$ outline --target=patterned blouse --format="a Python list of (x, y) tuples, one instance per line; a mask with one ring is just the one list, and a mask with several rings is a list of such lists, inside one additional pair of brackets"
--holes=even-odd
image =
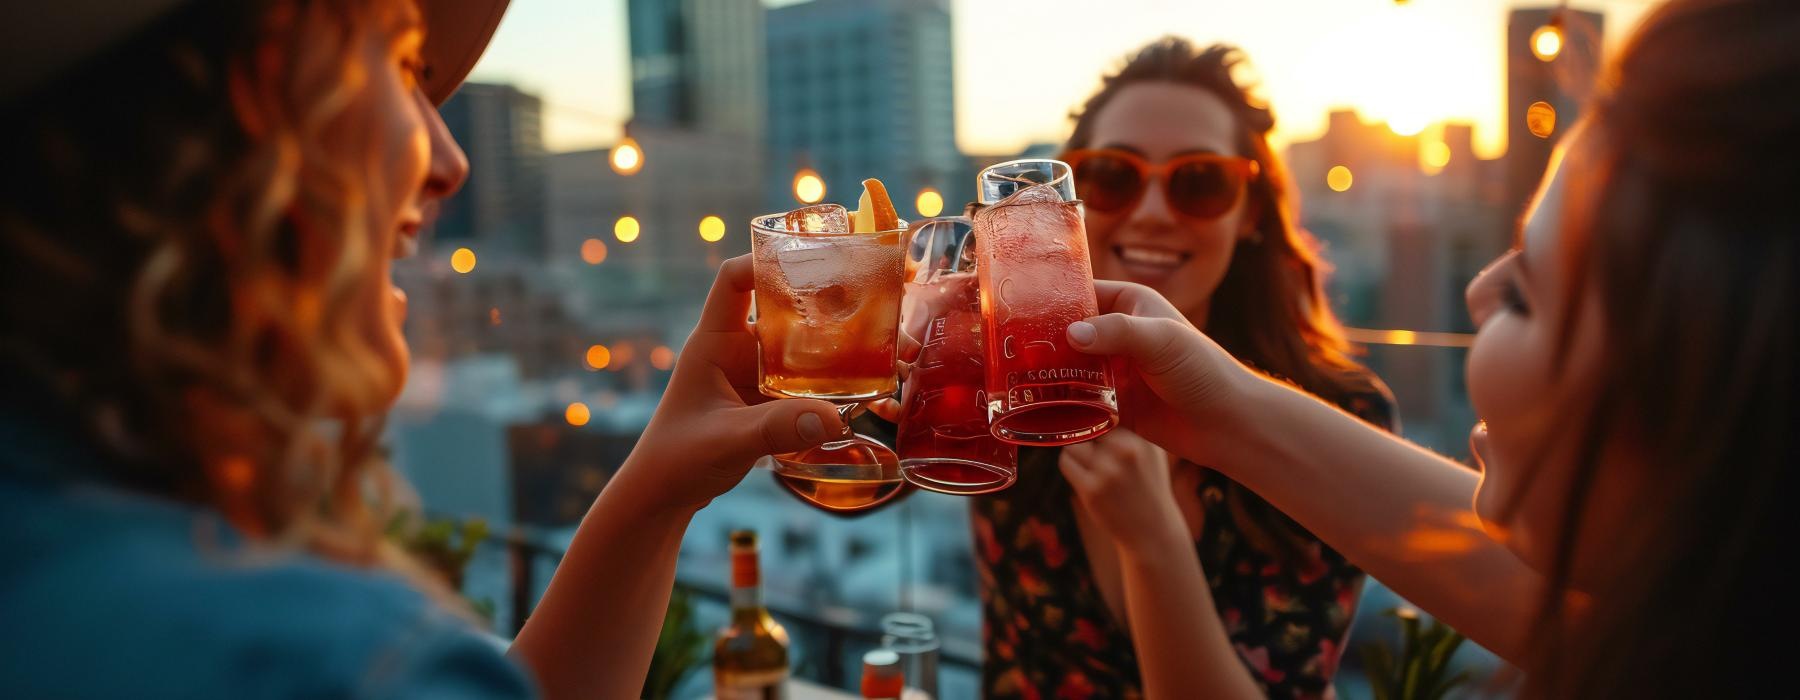
[[(1128, 632), (1116, 623), (1097, 586), (1077, 525), (1072, 490), (1057, 467), (1057, 449), (1022, 449), (1018, 483), (1003, 492), (973, 499), (974, 540), (984, 608), (984, 695), (996, 698), (1142, 698), (1137, 658)], [(1219, 615), (1239, 656), (1270, 698), (1328, 698), (1365, 574), (1279, 512), (1273, 515), (1303, 536), (1302, 564), (1294, 567), (1251, 543), (1232, 516), (1226, 497), (1231, 481), (1217, 472), (1203, 469), (1199, 489), (1205, 525), (1195, 545)], [(1340, 406), (1372, 424), (1393, 430), (1392, 401), (1379, 390), (1347, 400)], [(1248, 500), (1261, 501), (1243, 489)]]

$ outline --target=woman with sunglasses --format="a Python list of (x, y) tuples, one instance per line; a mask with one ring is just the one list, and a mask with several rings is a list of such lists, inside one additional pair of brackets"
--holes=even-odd
[(429, 214), (464, 181), (470, 166), (436, 111), (474, 64), (504, 12), (506, 0), (62, 0), (0, 3), (0, 251), (0, 553), (0, 696), (24, 698), (622, 698), (639, 696), (665, 612), (682, 535), (696, 510), (741, 480), (757, 456), (814, 446), (843, 428), (830, 403), (764, 399), (755, 393), (755, 342), (745, 323), (753, 281), (749, 256), (726, 261), (647, 430), (583, 520), (545, 593), (509, 650), (474, 632), (473, 615), (450, 588), (384, 537), (398, 478), (377, 449), (383, 416), (404, 385), (410, 357), (401, 329), (407, 301), (388, 275), (393, 260), (414, 253)]
[[(1055, 450), (1023, 449), (1018, 482), (1009, 490), (974, 500), (973, 513), (986, 633), (985, 691), (995, 697), (1191, 696), (1196, 673), (1220, 693), (1235, 690), (1287, 698), (1326, 695), (1362, 585), (1363, 574), (1284, 515), (1219, 472), (1170, 457), (1126, 428), (1118, 428), (1097, 440)], [(1392, 403), (1380, 382), (1354, 363), (1321, 291), (1322, 266), (1310, 237), (1297, 228), (1284, 170), (1267, 143), (1274, 119), (1230, 77), (1243, 56), (1230, 46), (1199, 47), (1168, 37), (1142, 48), (1081, 109), (1064, 158), (1074, 167), (1096, 278), (1146, 284), (1171, 300), (1190, 323), (1206, 330), (1233, 354), (1385, 429), (1392, 425)]]
[(1647, 13), (1602, 74), (1581, 124), (1564, 136), (1516, 244), (1468, 285), (1467, 306), (1479, 330), (1467, 358), (1468, 397), (1483, 421), (1470, 435), (1480, 474), (1384, 433), (1231, 358), (1148, 287), (1099, 282), (1101, 316), (1069, 326), (1072, 346), (1125, 359), (1126, 374), (1148, 386), (1130, 415), (1136, 429), (1177, 455), (1214, 466), (1256, 490), (1406, 597), (1526, 671), (1521, 696), (1531, 698), (1751, 698), (1795, 696), (1790, 664), (1800, 649), (1793, 581), (1800, 447), (1794, 426), (1800, 346), (1800, 230), (1793, 203), (1800, 171), (1800, 5), (1788, 0), (1672, 0)]

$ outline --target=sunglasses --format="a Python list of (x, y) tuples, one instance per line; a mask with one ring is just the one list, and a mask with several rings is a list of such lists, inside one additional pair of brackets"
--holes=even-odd
[(1153, 179), (1163, 179), (1166, 202), (1172, 210), (1193, 218), (1215, 220), (1230, 210), (1242, 197), (1249, 182), (1259, 175), (1258, 162), (1244, 157), (1210, 154), (1194, 154), (1178, 156), (1160, 163), (1153, 163), (1133, 152), (1115, 149), (1078, 149), (1064, 154), (1061, 159), (1072, 167), (1078, 195), (1087, 208), (1109, 213), (1124, 211), (1136, 205)]

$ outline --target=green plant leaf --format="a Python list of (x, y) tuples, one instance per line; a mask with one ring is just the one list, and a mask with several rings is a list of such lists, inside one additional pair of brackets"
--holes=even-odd
[(1384, 643), (1373, 642), (1362, 645), (1359, 649), (1366, 670), (1374, 700), (1394, 700), (1394, 656), (1390, 647)]

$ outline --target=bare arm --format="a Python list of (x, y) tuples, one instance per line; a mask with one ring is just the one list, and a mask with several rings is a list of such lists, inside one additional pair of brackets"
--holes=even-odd
[(1170, 488), (1168, 457), (1159, 449), (1127, 429), (1119, 428), (1096, 440), (1063, 448), (1060, 465), (1085, 511), (1109, 537), (1119, 551), (1128, 625), (1148, 699), (1197, 697), (1258, 699), (1264, 696), (1233, 647), (1217, 613), (1187, 526), (1183, 521)]
[(643, 484), (629, 481), (622, 476), (607, 486), (584, 519), (542, 599), (523, 628), (509, 653), (532, 669), (546, 697), (636, 697), (640, 692), (671, 593), (680, 543), (694, 511), (648, 509)]
[(1209, 464), (1253, 490), (1392, 589), (1504, 658), (1518, 659), (1525, 632), (1546, 586), (1544, 578), (1483, 529), (1471, 506), (1480, 475), (1463, 466), (1375, 428), (1315, 398), (1276, 382), (1257, 378), (1230, 423), (1232, 439), (1219, 441), (1209, 451)]
[(1148, 439), (1189, 460), (1218, 469), (1253, 490), (1384, 583), (1504, 658), (1519, 659), (1525, 628), (1543, 594), (1544, 578), (1483, 529), (1471, 506), (1479, 476), (1464, 467), (1383, 432), (1326, 403), (1250, 371), (1184, 321), (1168, 302), (1144, 286), (1101, 281), (1097, 286), (1102, 308), (1113, 312), (1070, 327), (1071, 344), (1085, 352), (1122, 356), (1128, 367), (1122, 401), (1134, 427)]
[(532, 670), (547, 698), (623, 698), (639, 696), (669, 598), (681, 540), (693, 514), (713, 498), (736, 485), (759, 456), (794, 451), (819, 444), (845, 428), (830, 403), (808, 400), (767, 401), (756, 392), (755, 338), (746, 322), (753, 280), (749, 255), (724, 262), (697, 327), (684, 348), (668, 389), (636, 447), (583, 520), (555, 576), (509, 653)]

